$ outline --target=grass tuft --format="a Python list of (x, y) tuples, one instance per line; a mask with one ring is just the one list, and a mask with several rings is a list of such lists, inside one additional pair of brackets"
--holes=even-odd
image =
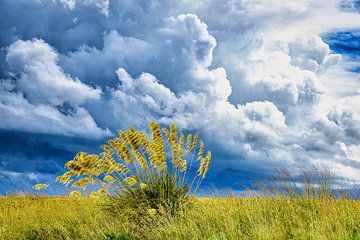
[[(211, 151), (205, 152), (204, 142), (199, 139), (197, 134), (185, 134), (177, 129), (176, 125), (172, 123), (167, 127), (160, 128), (158, 122), (149, 122), (149, 128), (150, 136), (146, 135), (143, 131), (139, 131), (131, 127), (126, 131), (120, 131), (117, 137), (109, 140), (101, 146), (102, 151), (99, 155), (80, 152), (74, 158), (65, 164), (67, 171), (56, 179), (67, 186), (77, 187), (84, 190), (89, 186), (103, 188), (91, 193), (92, 197), (106, 196), (104, 207), (113, 214), (130, 208), (132, 212), (138, 212), (139, 216), (143, 216), (149, 212), (172, 217), (178, 214), (188, 206), (190, 196), (194, 195), (208, 172), (211, 161)], [(197, 167), (195, 174), (191, 167)], [(45, 184), (37, 184), (39, 188)]]

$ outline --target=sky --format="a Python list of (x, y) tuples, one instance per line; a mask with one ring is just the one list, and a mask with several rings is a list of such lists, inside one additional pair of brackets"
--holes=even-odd
[[(222, 0), (151, 0), (0, 0), (0, 196), (15, 190), (28, 189), (36, 183), (53, 183), (55, 177), (64, 173), (64, 163), (73, 158), (77, 151), (100, 153), (99, 145), (115, 135), (117, 129), (126, 129), (130, 124), (138, 129), (146, 129), (149, 121), (155, 120), (164, 125), (174, 121), (184, 132), (198, 132), (214, 156), (205, 185), (216, 188), (230, 187), (240, 189), (252, 179), (264, 179), (276, 169), (285, 168), (294, 173), (300, 167), (317, 164), (329, 166), (342, 179), (358, 185), (360, 177), (360, 1), (356, 0)], [(53, 184), (48, 192), (59, 195), (64, 190)]]

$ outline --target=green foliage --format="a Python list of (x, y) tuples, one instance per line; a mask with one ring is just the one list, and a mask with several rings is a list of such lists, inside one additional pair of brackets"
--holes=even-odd
[(155, 214), (174, 216), (189, 206), (188, 196), (189, 188), (186, 184), (178, 185), (172, 176), (166, 176), (167, 180), (161, 179), (153, 182), (144, 189), (137, 188), (132, 191), (117, 192), (117, 194), (107, 197), (103, 203), (103, 207), (110, 212), (116, 213), (126, 211), (127, 208), (135, 209), (137, 214), (141, 216), (148, 214), (150, 209), (153, 209)]

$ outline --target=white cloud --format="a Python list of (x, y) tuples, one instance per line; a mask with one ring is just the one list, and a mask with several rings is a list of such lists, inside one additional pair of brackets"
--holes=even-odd
[(9, 46), (6, 59), (15, 80), (8, 80), (2, 79), (0, 86), (0, 107), (1, 127), (2, 129), (27, 131), (35, 133), (41, 133), (72, 136), (79, 136), (87, 138), (93, 137), (98, 138), (111, 135), (110, 130), (99, 128), (92, 117), (87, 110), (79, 106), (87, 101), (100, 99), (101, 95), (101, 90), (90, 87), (64, 73), (62, 69), (57, 65), (58, 57), (56, 51), (42, 40), (34, 39), (30, 41), (23, 41), (19, 40)]
[(59, 0), (60, 3), (64, 5), (63, 6), (68, 8), (72, 10), (75, 8), (76, 4), (76, 0)]
[(49, 103), (53, 105), (60, 105), (66, 102), (77, 105), (82, 103), (88, 99), (100, 99), (101, 90), (92, 88), (82, 83), (77, 79), (72, 79), (69, 75), (65, 74), (61, 68), (57, 65), (58, 57), (56, 52), (47, 44), (43, 40), (34, 39), (30, 41), (23, 41), (19, 40), (9, 46), (6, 58), (10, 68), (16, 74), (20, 75), (16, 82), (19, 90), (26, 94), (27, 98), (30, 101), (36, 103)]
[(126, 37), (119, 35), (116, 31), (112, 31), (109, 33), (104, 35), (103, 40), (103, 48), (100, 50), (94, 47), (88, 47), (84, 46), (76, 51), (69, 52), (65, 55), (60, 55), (60, 63), (66, 71), (70, 72), (86, 82), (94, 82), (100, 85), (114, 86), (117, 81), (115, 72), (120, 66), (133, 69), (134, 71), (141, 72), (144, 65), (146, 65), (155, 54), (151, 44), (143, 40), (132, 37)]
[[(225, 152), (232, 157), (226, 161), (215, 164), (220, 169), (231, 165), (235, 166), (244, 165), (254, 161), (252, 168), (257, 169), (261, 168), (266, 169), (272, 167), (293, 163), (288, 152), (291, 146), (287, 147), (283, 145), (286, 141), (287, 135), (291, 134), (290, 130), (285, 123), (285, 117), (272, 102), (254, 102), (236, 107), (226, 100), (214, 97), (208, 91), (199, 92), (187, 91), (177, 96), (168, 88), (163, 85), (152, 75), (148, 73), (143, 73), (137, 78), (133, 78), (123, 69), (119, 69), (117, 73), (121, 83), (117, 89), (112, 92), (112, 98), (101, 104), (108, 107), (101, 112), (107, 117), (106, 124), (111, 126), (114, 121), (116, 127), (125, 127), (129, 124), (142, 128), (146, 126), (147, 121), (157, 119), (162, 123), (177, 122), (182, 129), (197, 129), (218, 152)], [(235, 164), (230, 162), (238, 159)], [(268, 146), (264, 150), (263, 146)]]
[(160, 72), (161, 81), (172, 88), (178, 93), (191, 90), (197, 92), (207, 92), (215, 98), (226, 100), (231, 92), (231, 87), (223, 68), (211, 68), (213, 53), (216, 43), (214, 37), (210, 35), (207, 29), (207, 25), (198, 18), (198, 16), (191, 14), (168, 18), (164, 26), (160, 27), (159, 34), (156, 38), (157, 42), (161, 43), (161, 49), (159, 56), (161, 59), (161, 65), (168, 67)]
[(76, 4), (82, 4), (86, 6), (94, 6), (99, 12), (107, 17), (109, 16), (109, 0), (59, 0), (59, 1), (63, 6), (73, 10), (76, 8)]
[(52, 106), (40, 103), (38, 104), (31, 104), (24, 98), (22, 93), (10, 92), (3, 88), (0, 88), (0, 107), (1, 129), (18, 130), (36, 133), (52, 134), (69, 136), (91, 138), (99, 138), (112, 135), (108, 129), (102, 129), (98, 127), (93, 118), (84, 108), (80, 107), (74, 109), (72, 113), (66, 114), (62, 113), (56, 108)]

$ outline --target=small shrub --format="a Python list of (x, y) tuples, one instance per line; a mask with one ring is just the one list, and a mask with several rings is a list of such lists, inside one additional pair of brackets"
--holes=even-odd
[[(125, 208), (135, 209), (137, 213), (147, 214), (149, 209), (154, 209), (156, 213), (174, 215), (185, 206), (190, 195), (194, 194), (197, 190), (208, 171), (211, 161), (211, 155), (210, 150), (204, 155), (204, 142), (198, 139), (198, 134), (185, 134), (177, 129), (175, 124), (170, 124), (168, 128), (161, 128), (157, 122), (150, 122), (149, 127), (151, 137), (142, 131), (138, 131), (131, 127), (126, 131), (120, 131), (117, 137), (109, 140), (101, 147), (103, 152), (98, 155), (79, 152), (74, 159), (65, 164), (68, 171), (56, 179), (68, 186), (85, 189), (90, 185), (101, 186), (103, 187), (92, 195), (109, 195), (105, 204), (108, 209)], [(195, 174), (191, 167), (196, 159), (198, 167)]]

